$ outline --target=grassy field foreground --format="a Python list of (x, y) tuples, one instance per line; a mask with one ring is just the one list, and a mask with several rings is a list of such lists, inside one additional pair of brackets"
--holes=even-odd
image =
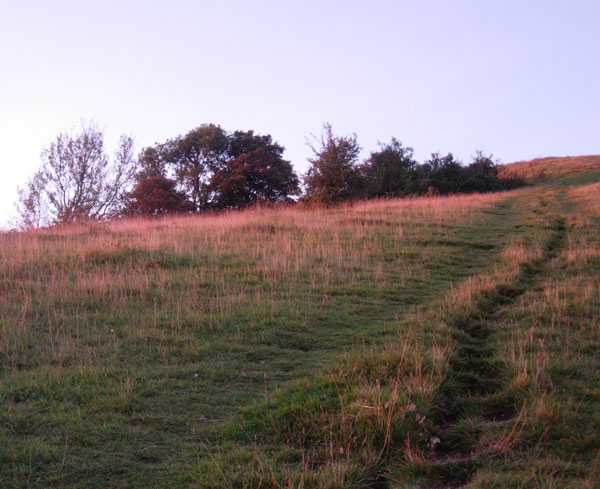
[(81, 225), (0, 236), (0, 363), (0, 487), (146, 488), (271, 487), (339, 488), (362, 487), (597, 487), (600, 482), (600, 334), (600, 265), (598, 184), (579, 179), (580, 185), (553, 184), (501, 194), (381, 201), (328, 210), (255, 210), (223, 215)]

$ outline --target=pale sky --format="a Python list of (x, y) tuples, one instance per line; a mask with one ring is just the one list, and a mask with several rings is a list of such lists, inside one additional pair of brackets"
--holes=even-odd
[(0, 182), (0, 226), (12, 217), (16, 191), (40, 165), (40, 152), (60, 133), (76, 128), (82, 119), (95, 119), (105, 131), (107, 145), (112, 148), (122, 132), (134, 136), (137, 149), (177, 136), (205, 123), (219, 124), (227, 130), (251, 130), (269, 134), (287, 149), (285, 155), (300, 174), (306, 171), (310, 150), (305, 143), (307, 135), (320, 133), (322, 122), (330, 121), (336, 134), (356, 133), (366, 155), (393, 136), (414, 149), (420, 162), (436, 151), (452, 152), (466, 162), (478, 148), (506, 162), (537, 157), (600, 153), (599, 121), (600, 107), (600, 3), (596, 0), (505, 0), (289, 1), (79, 0), (0, 0), (0, 162), (4, 174)]

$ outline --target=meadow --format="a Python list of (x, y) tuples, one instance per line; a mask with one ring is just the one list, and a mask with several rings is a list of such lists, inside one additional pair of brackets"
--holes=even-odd
[(591, 178), (600, 178), (600, 155), (590, 155), (586, 156), (548, 157), (516, 162), (504, 165), (500, 165), (499, 172), (501, 178), (519, 178), (529, 183), (536, 183), (543, 182), (548, 180), (554, 183), (579, 183), (587, 181)]
[(598, 326), (600, 311), (600, 214), (596, 168), (588, 168), (572, 181), (561, 174), (536, 186), (504, 193), (372, 201), (328, 209), (279, 208), (246, 210), (215, 215), (80, 224), (0, 235), (0, 487), (23, 488), (199, 488), (552, 487), (595, 488), (600, 484), (600, 336)]

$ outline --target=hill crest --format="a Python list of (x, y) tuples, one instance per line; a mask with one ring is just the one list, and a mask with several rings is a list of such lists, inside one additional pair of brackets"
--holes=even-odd
[(522, 178), (528, 183), (547, 180), (573, 174), (596, 172), (600, 172), (600, 155), (583, 155), (581, 156), (545, 157), (499, 165), (499, 173), (501, 178)]

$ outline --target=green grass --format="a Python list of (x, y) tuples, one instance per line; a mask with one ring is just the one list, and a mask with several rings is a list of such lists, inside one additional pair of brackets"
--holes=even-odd
[(440, 484), (480, 487), (594, 487), (598, 478), (600, 374), (598, 221), (583, 201), (564, 186), (542, 186), (496, 196), (390, 202), (325, 211), (255, 211), (215, 218), (101, 225), (3, 236), (1, 282), (0, 487), (140, 487), (435, 487)]

